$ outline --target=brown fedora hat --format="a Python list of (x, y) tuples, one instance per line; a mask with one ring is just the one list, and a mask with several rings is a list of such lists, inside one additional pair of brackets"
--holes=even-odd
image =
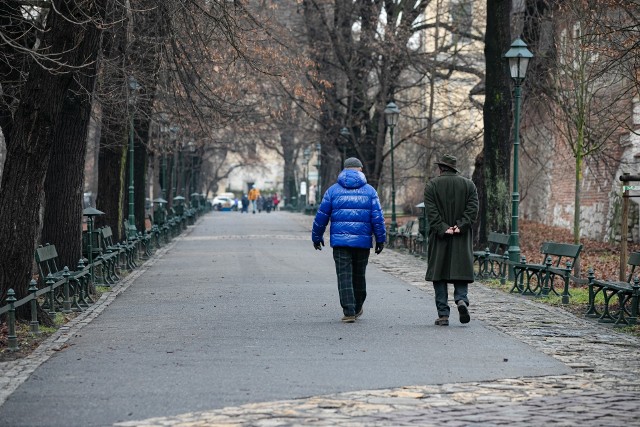
[(441, 161), (436, 161), (435, 164), (440, 165), (446, 166), (452, 169), (458, 173), (460, 172), (457, 168), (457, 159), (455, 156), (448, 154), (444, 154), (440, 160)]

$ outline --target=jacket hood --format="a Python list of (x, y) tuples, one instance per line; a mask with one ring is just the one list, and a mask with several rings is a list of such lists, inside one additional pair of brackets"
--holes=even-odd
[(344, 169), (339, 175), (337, 180), (338, 184), (345, 188), (351, 189), (355, 188), (359, 188), (367, 184), (366, 176), (361, 172), (357, 170), (353, 169)]

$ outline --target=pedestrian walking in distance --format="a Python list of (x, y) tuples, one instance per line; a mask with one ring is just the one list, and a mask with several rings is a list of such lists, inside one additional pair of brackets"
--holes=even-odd
[(433, 282), (438, 319), (434, 323), (440, 326), (449, 326), (448, 282), (454, 284), (454, 300), (458, 310), (461, 324), (470, 322), (468, 291), (468, 284), (474, 282), (473, 263), (473, 244), (472, 225), (477, 217), (479, 208), (477, 190), (473, 182), (459, 174), (456, 157), (446, 153), (437, 163), (440, 174), (427, 183), (424, 193), (424, 200), (429, 227), (428, 256), (428, 266), (425, 279)]
[(325, 192), (313, 223), (312, 236), (313, 245), (316, 250), (321, 250), (324, 245), (324, 233), (330, 220), (330, 244), (333, 249), (340, 301), (343, 311), (342, 322), (352, 323), (363, 314), (363, 305), (366, 298), (366, 281), (365, 274), (372, 245), (372, 237), (375, 237), (375, 253), (379, 254), (383, 249), (386, 241), (386, 233), (384, 217), (376, 190), (368, 184), (365, 176), (362, 172), (362, 162), (356, 158), (349, 158), (344, 161), (344, 169), (339, 175), (337, 181)]
[(260, 196), (260, 191), (254, 186), (252, 186), (248, 194), (248, 198), (251, 204), (253, 214), (257, 213), (256, 212), (257, 206), (257, 201)]

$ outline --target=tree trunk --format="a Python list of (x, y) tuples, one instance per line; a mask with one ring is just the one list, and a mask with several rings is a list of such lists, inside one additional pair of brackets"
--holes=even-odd
[(147, 171), (149, 160), (148, 150), (152, 110), (159, 75), (162, 40), (167, 32), (168, 24), (163, 3), (156, 0), (130, 0), (133, 11), (132, 20), (133, 37), (128, 52), (128, 62), (131, 72), (141, 86), (135, 108), (134, 135), (134, 213), (137, 232), (143, 232), (145, 228), (145, 202), (148, 192), (148, 186)]
[(294, 132), (290, 129), (280, 129), (280, 139), (284, 162), (283, 193), (284, 201), (285, 199), (287, 205), (291, 204), (294, 197), (296, 197), (297, 203), (301, 203), (298, 195), (295, 174), (295, 168), (296, 162), (295, 149)]
[(82, 254), (82, 219), (86, 149), (91, 110), (91, 95), (94, 91), (96, 74), (97, 46), (100, 42), (101, 32), (97, 27), (89, 26), (84, 37), (96, 41), (84, 45), (91, 50), (77, 53), (93, 64), (81, 71), (75, 72), (73, 82), (62, 102), (62, 111), (54, 126), (53, 147), (45, 182), (45, 196), (43, 226), (41, 244), (51, 243), (55, 245), (59, 256), (59, 266), (67, 266), (73, 271)]
[[(481, 159), (476, 159), (476, 164), (482, 165), (481, 181), (475, 181), (480, 191), (480, 214), (478, 239), (481, 244), (485, 243), (490, 231), (507, 232), (510, 216), (509, 203), (511, 143), (512, 109), (511, 100), (510, 79), (506, 62), (502, 56), (510, 44), (510, 20), (511, 0), (487, 0), (487, 19), (485, 39), (486, 83), (485, 101), (483, 110), (484, 120), (484, 147)], [(474, 174), (477, 180), (480, 175)]]
[[(51, 156), (54, 131), (63, 103), (59, 101), (64, 99), (73, 82), (73, 73), (51, 73), (35, 62), (31, 67), (9, 136), (7, 156), (0, 192), (0, 256), (0, 300), (4, 301), (8, 288), (14, 288), (19, 299), (27, 295), (28, 284), (31, 277), (36, 237), (41, 225), (40, 213), (44, 188), (44, 181)], [(46, 26), (49, 30), (44, 35), (41, 48), (59, 56), (59, 62), (71, 65), (82, 65), (85, 57), (77, 53), (99, 49), (97, 37), (85, 37), (87, 30), (94, 23), (78, 26), (73, 22), (84, 21), (89, 10), (80, 10), (83, 2), (58, 0), (53, 2), (57, 13), (49, 13)]]
[[(111, 227), (114, 236), (114, 240), (118, 241), (123, 240), (124, 200), (124, 194), (126, 157), (127, 153), (126, 149), (126, 145), (123, 140), (118, 144), (111, 138), (102, 137), (99, 155), (99, 162), (98, 192), (96, 203), (97, 208), (105, 213), (105, 215), (96, 217), (96, 225), (99, 227), (107, 225)], [(110, 132), (119, 128), (124, 132), (121, 125), (114, 123), (110, 128)]]
[(102, 101), (101, 127), (98, 160), (98, 189), (96, 199), (96, 207), (106, 215), (96, 217), (96, 226), (110, 226), (116, 241), (122, 240), (122, 236), (124, 212), (124, 183), (125, 175), (128, 121), (124, 101), (126, 97), (123, 93), (123, 87), (126, 81), (124, 75), (124, 54), (127, 42), (126, 22), (126, 12), (124, 4), (113, 8), (109, 21), (115, 23), (106, 29), (102, 52), (103, 59), (98, 92), (103, 96)]

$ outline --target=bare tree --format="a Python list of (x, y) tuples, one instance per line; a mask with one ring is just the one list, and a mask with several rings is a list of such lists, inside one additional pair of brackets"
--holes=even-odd
[[(34, 36), (24, 38), (34, 43), (25, 47), (12, 41), (4, 43), (1, 48), (6, 55), (17, 57), (27, 54), (28, 74), (25, 80), (15, 82), (21, 88), (10, 92), (16, 94), (16, 98), (10, 103), (5, 99), (4, 107), (10, 106), (2, 115), (2, 125), (7, 144), (7, 156), (0, 189), (0, 222), (3, 226), (0, 230), (0, 252), (4, 254), (0, 261), (0, 300), (4, 300), (7, 290), (11, 287), (15, 288), (18, 298), (25, 296), (30, 278), (37, 233), (40, 229), (42, 199), (45, 178), (51, 157), (56, 126), (63, 108), (63, 101), (74, 87), (74, 77), (92, 63), (85, 61), (99, 48), (100, 36), (99, 26), (102, 21), (100, 14), (102, 10), (95, 1), (53, 0), (44, 25), (38, 24), (38, 20), (28, 21)], [(10, 85), (3, 81), (3, 88)]]

